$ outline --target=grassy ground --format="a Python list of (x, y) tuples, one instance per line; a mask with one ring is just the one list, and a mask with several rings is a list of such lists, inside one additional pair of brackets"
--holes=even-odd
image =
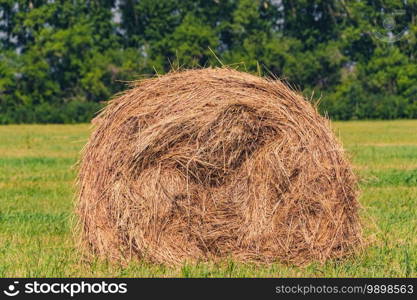
[(89, 130), (87, 125), (0, 126), (0, 276), (63, 277), (105, 276), (151, 277), (171, 276), (192, 277), (281, 277), (285, 276), (318, 277), (417, 277), (417, 121), (378, 121), (374, 122), (350, 122), (333, 124), (351, 156), (357, 172), (361, 178), (362, 194), (360, 200), (364, 208), (362, 213), (372, 224), (366, 234), (374, 241), (368, 248), (356, 257), (341, 261), (331, 261), (324, 265), (312, 265), (300, 268), (276, 264), (265, 267), (237, 264), (230, 261), (220, 264), (201, 264), (173, 269), (136, 263), (123, 268), (98, 261), (83, 263), (74, 245), (71, 233), (74, 170), (72, 166), (76, 160), (82, 145), (86, 142)]

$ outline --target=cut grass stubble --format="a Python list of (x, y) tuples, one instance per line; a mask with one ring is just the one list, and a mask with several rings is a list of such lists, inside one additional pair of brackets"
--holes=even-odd
[(314, 264), (304, 268), (273, 264), (262, 267), (228, 261), (217, 264), (206, 263), (172, 268), (135, 262), (123, 267), (98, 260), (86, 262), (82, 260), (76, 248), (71, 231), (75, 170), (72, 168), (89, 133), (89, 125), (22, 125), (0, 126), (0, 277), (24, 276), (41, 277), (199, 277), (361, 277), (417, 277), (417, 187), (411, 183), (417, 174), (417, 170), (413, 165), (417, 160), (417, 121), (334, 122), (335, 130), (341, 137), (345, 147), (352, 157), (356, 170), (360, 177), (361, 194), (360, 201), (362, 205), (365, 219), (373, 221), (375, 225), (369, 226), (364, 236), (372, 237), (373, 243), (359, 255), (340, 261), (329, 261), (324, 265)]

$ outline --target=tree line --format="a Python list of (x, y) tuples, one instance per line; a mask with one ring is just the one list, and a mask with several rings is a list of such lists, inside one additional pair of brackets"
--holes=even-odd
[(376, 118), (384, 119), (403, 118), (417, 118), (417, 51), (416, 26), (417, 0), (398, 1), (364, 0), (118, 0), (0, 0), (0, 123), (65, 123), (89, 121), (108, 98), (126, 88), (128, 81), (167, 72), (173, 68), (230, 65), (242, 70), (267, 76), (273, 74), (283, 79), (318, 104), (321, 111), (334, 119), (342, 120)]

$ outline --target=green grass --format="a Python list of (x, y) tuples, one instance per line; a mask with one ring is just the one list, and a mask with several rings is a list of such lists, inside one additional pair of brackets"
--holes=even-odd
[(369, 224), (366, 234), (372, 243), (361, 254), (341, 261), (330, 261), (324, 265), (315, 264), (302, 268), (277, 264), (261, 266), (239, 264), (229, 261), (218, 264), (185, 265), (178, 268), (169, 268), (136, 262), (123, 267), (101, 261), (83, 261), (77, 250), (71, 232), (75, 171), (73, 167), (81, 149), (87, 140), (89, 125), (38, 125), (0, 126), (0, 277), (26, 276), (39, 277), (127, 276), (132, 277), (285, 277), (417, 277), (417, 121), (359, 121), (334, 123), (334, 127), (354, 163), (355, 169), (360, 178), (362, 214)]

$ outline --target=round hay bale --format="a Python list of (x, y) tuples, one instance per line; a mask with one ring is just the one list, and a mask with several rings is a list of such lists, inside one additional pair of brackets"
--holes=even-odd
[(135, 83), (133, 88), (111, 101), (94, 122), (95, 128), (83, 153), (78, 178), (79, 191), (76, 210), (79, 218), (82, 240), (93, 252), (110, 259), (123, 259), (138, 258), (157, 263), (172, 264), (228, 257), (238, 261), (266, 262), (277, 261), (298, 264), (344, 256), (352, 251), (361, 241), (361, 228), (358, 217), (357, 184), (349, 163), (343, 156), (343, 150), (331, 130), (327, 120), (319, 115), (314, 107), (280, 81), (267, 79), (225, 68), (211, 69), (179, 71)]

